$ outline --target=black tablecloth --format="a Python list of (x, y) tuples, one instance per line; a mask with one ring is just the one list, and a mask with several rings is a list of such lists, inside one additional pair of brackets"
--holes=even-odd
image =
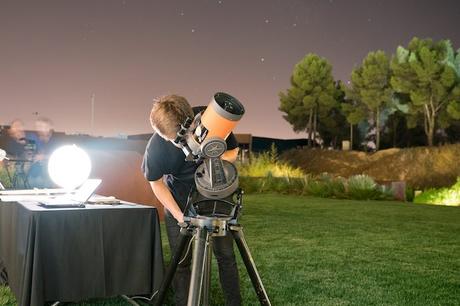
[(43, 305), (45, 301), (81, 301), (89, 298), (108, 297), (123, 294), (149, 294), (159, 287), (163, 274), (163, 261), (158, 216), (155, 208), (146, 206), (132, 205), (107, 206), (89, 205), (85, 208), (67, 209), (45, 209), (33, 203), (8, 203), (0, 202), (0, 269), (3, 261), (8, 277), (8, 283), (20, 305)]

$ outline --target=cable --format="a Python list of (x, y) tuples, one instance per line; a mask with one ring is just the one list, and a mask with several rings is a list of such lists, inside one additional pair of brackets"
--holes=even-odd
[(183, 263), (186, 259), (190, 250), (191, 245), (193, 241), (193, 240), (192, 238), (189, 242), (189, 244), (187, 248), (187, 250), (185, 254), (178, 264), (179, 265)]
[(159, 291), (160, 290), (158, 290), (154, 292), (150, 298), (148, 298), (143, 296), (139, 296), (127, 297), (129, 299), (140, 299), (144, 300), (149, 301), (149, 302), (153, 300), (155, 296)]
[[(143, 296), (139, 296), (127, 297), (129, 299), (139, 299), (149, 301), (149, 302), (153, 300), (156, 295), (158, 294), (159, 290), (157, 290), (157, 291), (153, 293), (151, 297), (149, 298)], [(193, 241), (193, 239), (191, 239), (188, 245), (187, 250), (185, 254), (178, 264), (179, 265), (183, 263), (186, 259), (189, 253), (191, 245)]]

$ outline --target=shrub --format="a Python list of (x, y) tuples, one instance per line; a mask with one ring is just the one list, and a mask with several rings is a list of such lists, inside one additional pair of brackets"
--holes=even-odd
[(241, 188), (247, 193), (257, 193), (274, 192), (284, 194), (302, 194), (303, 190), (304, 183), (302, 178), (276, 177), (271, 176), (263, 177), (246, 177), (240, 176), (239, 180)]
[(237, 163), (239, 173), (241, 176), (250, 177), (265, 177), (269, 176), (276, 177), (286, 177), (291, 178), (295, 177), (300, 178), (305, 175), (303, 171), (299, 168), (296, 168), (285, 162), (278, 161), (278, 155), (275, 148), (273, 146), (271, 151), (253, 155), (248, 163)]
[(374, 180), (370, 176), (364, 175), (355, 175), (348, 178), (346, 185), (346, 191), (349, 198), (358, 200), (381, 199), (385, 199), (392, 198), (391, 189), (387, 188), (387, 187), (376, 184)]
[(447, 188), (435, 189), (429, 189), (418, 195), (414, 199), (414, 203), (432, 204), (441, 205), (456, 206), (460, 206), (460, 176), (456, 183), (452, 186)]
[(405, 197), (407, 202), (413, 202), (415, 194), (415, 192), (413, 188), (412, 187), (408, 187), (406, 188)]
[(257, 193), (274, 192), (284, 194), (301, 194), (327, 198), (347, 198), (359, 200), (374, 199), (392, 199), (392, 191), (383, 186), (379, 186), (372, 178), (366, 175), (356, 175), (351, 177), (347, 180), (341, 177), (335, 177), (327, 173), (323, 173), (315, 177), (310, 175), (306, 175), (298, 168), (296, 168), (287, 163), (278, 160), (278, 153), (273, 145), (271, 150), (258, 155), (254, 155), (248, 163), (242, 164), (238, 164), (238, 168), (240, 177), (240, 186), (247, 193)]
[(344, 197), (345, 191), (345, 187), (343, 178), (336, 178), (326, 173), (324, 173), (319, 176), (315, 178), (313, 177), (306, 177), (305, 180), (304, 190), (306, 194), (314, 196), (327, 198), (330, 197), (334, 197), (339, 198)]

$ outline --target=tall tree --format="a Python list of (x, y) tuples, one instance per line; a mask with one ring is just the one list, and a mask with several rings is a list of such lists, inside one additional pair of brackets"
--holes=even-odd
[(291, 79), (291, 87), (287, 89), (286, 93), (280, 92), (280, 105), (279, 110), (285, 113), (284, 117), (293, 127), (295, 132), (306, 131), (308, 134), (309, 147), (317, 133), (319, 121), (327, 116), (329, 111), (338, 103), (335, 99), (336, 90), (332, 74), (332, 67), (325, 59), (313, 54), (307, 54), (300, 62), (295, 65)]
[(323, 116), (319, 122), (318, 129), (320, 135), (325, 144), (335, 149), (341, 141), (347, 137), (347, 132), (344, 128), (346, 125), (346, 118), (343, 113), (341, 109), (341, 105), (345, 98), (345, 93), (342, 88), (343, 88), (342, 82), (339, 79), (335, 84), (336, 89), (334, 98), (336, 103), (333, 107), (329, 109), (326, 116)]
[(340, 102), (340, 106), (342, 113), (345, 117), (350, 126), (350, 149), (353, 149), (354, 138), (353, 127), (360, 123), (366, 118), (367, 114), (367, 110), (364, 104), (360, 101), (358, 96), (349, 88), (342, 84), (341, 88), (345, 94), (344, 98)]
[(459, 83), (460, 61), (459, 52), (455, 53), (449, 41), (445, 40), (434, 42), (430, 39), (413, 38), (406, 49), (399, 45), (396, 54), (391, 63), (393, 74), (391, 81), (392, 86), (397, 93), (407, 94), (409, 107), (408, 118), (408, 127), (414, 127), (422, 120), (428, 145), (432, 147), (436, 126), (446, 128), (454, 120), (460, 119), (460, 90)]
[(351, 79), (351, 87), (346, 91), (348, 96), (361, 108), (349, 113), (354, 115), (351, 116), (362, 115), (363, 110), (361, 107), (365, 106), (365, 111), (370, 118), (374, 121), (376, 129), (376, 149), (378, 150), (380, 146), (380, 141), (381, 119), (382, 111), (391, 104), (392, 100), (393, 91), (390, 84), (390, 80), (391, 74), (389, 57), (382, 51), (370, 52), (363, 61), (362, 65), (352, 70)]

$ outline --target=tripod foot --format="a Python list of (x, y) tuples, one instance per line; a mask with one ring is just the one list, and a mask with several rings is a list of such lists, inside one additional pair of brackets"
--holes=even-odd
[(271, 306), (271, 303), (264, 287), (262, 281), (258, 272), (254, 261), (249, 250), (249, 248), (245, 240), (243, 232), (241, 226), (237, 225), (230, 226), (230, 230), (236, 243), (252, 283), (258, 297), (261, 305), (266, 306)]

